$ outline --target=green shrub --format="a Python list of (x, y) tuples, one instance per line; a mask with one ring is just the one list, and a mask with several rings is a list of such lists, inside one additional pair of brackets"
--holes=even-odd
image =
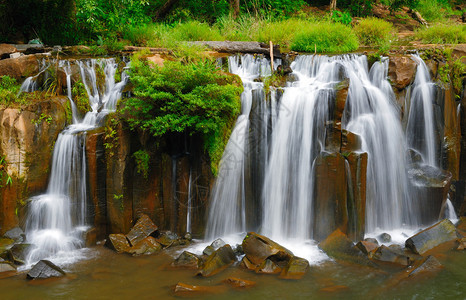
[(430, 22), (443, 20), (451, 9), (450, 5), (449, 5), (448, 1), (442, 0), (420, 0), (416, 7), (416, 8), (425, 20), (430, 21)]
[(73, 85), (72, 90), (72, 97), (75, 104), (79, 112), (83, 115), (90, 111), (91, 109), (87, 92), (85, 89), (83, 82), (80, 80)]
[(359, 42), (367, 46), (376, 46), (380, 47), (389, 46), (391, 42), (394, 38), (394, 34), (395, 30), (392, 24), (384, 20), (373, 17), (369, 17), (361, 20), (354, 28), (354, 31), (359, 39)]
[(296, 34), (291, 45), (291, 49), (295, 51), (310, 52), (344, 52), (353, 51), (358, 48), (358, 38), (351, 29), (351, 27), (338, 23), (328, 23), (311, 24), (306, 28)]
[(352, 20), (351, 14), (348, 12), (341, 12), (336, 10), (334, 11), (333, 11), (331, 19), (332, 19), (332, 21), (341, 23), (346, 25), (351, 24)]
[(437, 24), (427, 28), (423, 28), (417, 31), (415, 35), (417, 39), (420, 39), (423, 43), (446, 44), (451, 44), (466, 43), (466, 26), (462, 25), (446, 24)]
[(123, 113), (131, 129), (145, 130), (155, 137), (160, 137), (167, 134), (176, 133), (200, 134), (204, 139), (204, 146), (210, 157), (214, 174), (216, 173), (217, 167), (230, 133), (232, 127), (240, 110), (240, 95), (242, 90), (240, 82), (236, 76), (228, 75), (217, 69), (214, 62), (209, 60), (200, 60), (186, 64), (179, 61), (165, 61), (164, 67), (150, 66), (144, 61), (140, 59), (140, 54), (133, 56), (130, 74), (133, 85), (134, 98), (125, 99), (123, 103)]
[(296, 33), (304, 30), (312, 24), (307, 21), (300, 19), (290, 19), (281, 21), (273, 22), (263, 22), (263, 25), (256, 31), (254, 31), (255, 35), (252, 39), (257, 41), (267, 43), (271, 41), (275, 44), (279, 44), (283, 46), (288, 46), (293, 39)]
[(191, 21), (179, 24), (172, 29), (168, 34), (170, 39), (177, 41), (219, 41), (224, 39), (220, 33), (215, 28), (211, 28), (207, 23), (203, 23), (196, 21)]

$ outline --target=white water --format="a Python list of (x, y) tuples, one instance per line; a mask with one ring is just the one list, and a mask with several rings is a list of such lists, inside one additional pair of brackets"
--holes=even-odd
[(438, 166), (435, 131), (434, 126), (435, 122), (433, 109), (435, 90), (435, 85), (431, 80), (429, 72), (427, 67), (423, 60), (417, 55), (412, 56), (418, 65), (415, 80), (411, 88), (410, 95), (410, 104), (408, 121), (406, 131), (406, 135), (409, 147), (416, 150), (421, 154), (424, 163), (434, 167)]
[(19, 91), (19, 94), (23, 92), (33, 92), (38, 90), (39, 88), (37, 81), (40, 75), (47, 71), (51, 64), (53, 64), (53, 59), (51, 63), (49, 60), (45, 59), (40, 60), (39, 63), (39, 70), (38, 74), (29, 77), (25, 79), (25, 80), (22, 84)]
[[(78, 61), (81, 71), (82, 80), (89, 94), (90, 105), (93, 110), (86, 114), (82, 120), (76, 115), (78, 110), (73, 110), (73, 123), (60, 133), (54, 148), (50, 178), (46, 194), (41, 195), (31, 198), (28, 205), (28, 216), (26, 220), (26, 233), (29, 243), (33, 244), (34, 248), (27, 257), (27, 266), (41, 259), (47, 258), (52, 259), (56, 258), (60, 261), (72, 262), (74, 257), (79, 260), (79, 255), (75, 257), (76, 250), (83, 246), (82, 233), (87, 230), (88, 223), (87, 219), (87, 180), (85, 146), (86, 130), (92, 129), (101, 125), (100, 122), (107, 113), (115, 109), (116, 103), (121, 95), (121, 90), (127, 81), (127, 77), (123, 71), (121, 83), (115, 84), (114, 78), (117, 67), (114, 59), (98, 60)], [(105, 86), (101, 87), (97, 86), (96, 68), (103, 67), (105, 75)], [(64, 63), (62, 65), (68, 77), (70, 64)], [(69, 94), (70, 101), (72, 101), (70, 93)]]

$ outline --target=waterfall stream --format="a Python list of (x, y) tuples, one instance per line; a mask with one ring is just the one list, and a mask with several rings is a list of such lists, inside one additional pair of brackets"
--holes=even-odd
[[(72, 103), (73, 123), (60, 133), (54, 147), (51, 170), (48, 187), (46, 193), (30, 199), (28, 205), (28, 215), (25, 226), (28, 241), (35, 246), (29, 253), (27, 259), (27, 266), (41, 259), (48, 258), (75, 250), (83, 246), (82, 235), (89, 224), (87, 220), (88, 215), (87, 210), (88, 203), (87, 186), (86, 155), (85, 151), (86, 131), (101, 126), (101, 122), (107, 113), (115, 110), (117, 101), (121, 96), (122, 89), (127, 82), (127, 75), (123, 71), (121, 82), (115, 84), (115, 75), (118, 65), (114, 59), (104, 59), (100, 60), (90, 59), (77, 62), (80, 69), (81, 79), (89, 96), (89, 103), (92, 110), (81, 119), (71, 97), (70, 62), (60, 62), (59, 66), (67, 73), (68, 95), (69, 99)], [(97, 82), (96, 69), (101, 68), (105, 76), (105, 86), (99, 86)]]
[[(342, 55), (333, 57), (321, 56), (298, 56), (291, 65), (293, 73), (283, 89), (283, 96), (275, 98), (276, 92), (271, 93), (271, 99), (264, 96), (260, 99), (268, 109), (268, 120), (273, 120), (272, 124), (261, 122), (262, 130), (266, 132), (265, 155), (264, 175), (259, 183), (254, 176), (244, 176), (252, 172), (247, 168), (257, 168), (257, 162), (252, 149), (265, 140), (251, 139), (252, 123), (258, 115), (251, 115), (251, 98), (263, 85), (252, 80), (259, 77), (259, 70), (268, 63), (262, 59), (246, 56), (230, 59), (230, 71), (241, 76), (245, 89), (242, 98), (243, 111), (239, 117), (223, 156), (211, 201), (206, 240), (235, 233), (256, 230), (276, 240), (308, 240), (313, 238), (313, 217), (321, 212), (314, 210), (314, 182), (316, 158), (335, 150), (326, 148), (329, 121), (333, 122), (333, 116), (336, 87), (345, 79), (349, 79), (348, 94), (341, 122), (341, 128), (359, 136), (361, 143), (360, 151), (368, 154), (367, 171), (365, 233), (385, 231), (408, 230), (420, 227), (418, 202), (411, 199), (409, 180), (407, 174), (407, 160), (408, 146), (422, 153), (426, 163), (436, 166), (438, 160), (433, 137), (433, 113), (426, 108), (432, 106), (432, 98), (429, 93), (433, 86), (424, 63), (418, 56), (413, 58), (418, 61), (418, 72), (412, 88), (409, 121), (405, 134), (402, 126), (400, 109), (396, 101), (396, 97), (388, 80), (388, 59), (384, 58), (377, 62), (369, 69), (366, 55)], [(251, 185), (261, 185), (260, 208), (256, 212), (247, 211), (248, 203), (255, 200), (251, 193), (244, 194), (244, 189)], [(258, 226), (249, 226), (248, 213), (260, 218)], [(420, 123), (427, 123), (422, 136), (415, 132), (419, 127), (413, 126), (413, 122)], [(346, 180), (352, 185), (348, 163), (346, 159)], [(349, 197), (353, 198), (353, 191), (349, 191)], [(239, 167), (231, 168), (233, 162)], [(274, 112), (269, 108), (275, 106)]]

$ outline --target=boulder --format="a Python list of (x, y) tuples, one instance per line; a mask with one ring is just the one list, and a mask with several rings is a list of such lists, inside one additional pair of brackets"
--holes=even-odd
[(256, 282), (238, 278), (234, 277), (231, 277), (224, 280), (223, 279), (223, 283), (224, 283), (231, 286), (235, 288), (247, 288), (252, 287), (256, 285)]
[(378, 244), (372, 243), (374, 242), (364, 241), (359, 241), (356, 245), (357, 248), (363, 253), (367, 255), (374, 251), (378, 248)]
[(7, 272), (12, 272), (16, 271), (16, 267), (11, 263), (6, 261), (0, 261), (0, 273)]
[(458, 245), (457, 250), (462, 250), (466, 249), (466, 237), (461, 238), (457, 239)]
[(309, 263), (306, 259), (294, 256), (295, 257), (291, 258), (287, 265), (282, 271), (280, 275), (280, 278), (287, 279), (300, 279), (305, 275), (308, 270), (309, 266)]
[(27, 273), (27, 279), (45, 279), (55, 277), (62, 277), (66, 275), (66, 274), (62, 269), (55, 265), (51, 262), (47, 260), (42, 260), (40, 261), (34, 265), (31, 270)]
[(17, 51), (16, 47), (13, 46), (8, 44), (0, 44), (0, 59), (8, 58), (10, 55), (11, 54), (16, 52)]
[(269, 259), (264, 260), (259, 266), (256, 267), (255, 272), (259, 274), (277, 274), (281, 273), (282, 269), (281, 267), (271, 260)]
[(15, 228), (8, 230), (4, 235), (5, 238), (8, 238), (13, 240), (18, 243), (22, 243), (25, 239), (25, 235), (23, 231), (20, 227), (15, 227)]
[(244, 256), (241, 262), (241, 266), (249, 270), (253, 271), (255, 270), (257, 266), (252, 263), (246, 256)]
[(136, 224), (132, 227), (130, 231), (126, 236), (126, 237), (132, 245), (135, 245), (146, 238), (158, 229), (158, 228), (146, 214), (142, 214), (139, 218)]
[(86, 247), (91, 247), (96, 245), (97, 241), (97, 231), (95, 227), (92, 227), (82, 232), (82, 238)]
[(378, 246), (379, 244), (377, 239), (373, 238), (365, 238), (364, 241), (376, 244)]
[(387, 233), (383, 233), (376, 237), (378, 238), (376, 239), (380, 240), (383, 243), (387, 243), (391, 242), (391, 236)]
[(231, 265), (236, 261), (236, 257), (230, 245), (226, 245), (221, 247), (208, 257), (203, 266), (197, 274), (204, 277), (209, 277), (214, 275), (222, 271), (227, 268)]
[(374, 266), (374, 264), (364, 255), (361, 252), (345, 234), (338, 229), (337, 229), (318, 245), (321, 250), (322, 250), (329, 256), (340, 260), (367, 266)]
[(406, 248), (411, 249), (414, 253), (421, 254), (421, 255), (434, 248), (444, 243), (456, 240), (457, 238), (456, 228), (450, 220), (445, 219), (427, 228), (407, 239), (405, 243)]
[(197, 269), (202, 266), (203, 263), (201, 258), (195, 254), (192, 253), (187, 251), (183, 251), (172, 263), (171, 266), (173, 267), (184, 268), (193, 269)]
[(135, 245), (128, 249), (127, 252), (133, 255), (133, 256), (144, 255), (151, 255), (158, 252), (162, 250), (162, 246), (152, 237), (150, 236), (140, 241)]
[(226, 291), (226, 287), (224, 286), (199, 286), (191, 285), (179, 282), (174, 288), (174, 291), (175, 295), (184, 296), (191, 296), (195, 295), (197, 296), (205, 294), (214, 294), (221, 293)]
[(403, 254), (393, 250), (386, 246), (382, 245), (371, 255), (371, 258), (379, 262), (390, 263), (396, 265), (400, 265), (404, 267), (412, 264), (412, 262), (411, 258)]
[(203, 254), (209, 256), (219, 248), (227, 244), (221, 239), (219, 238), (215, 240), (211, 243), (212, 244), (208, 246), (203, 250)]
[(416, 63), (408, 56), (389, 56), (389, 66), (388, 75), (391, 82), (393, 86), (399, 90), (406, 88), (414, 79), (417, 68)]
[(20, 244), (15, 244), (9, 251), (9, 252), (11, 256), (11, 261), (18, 265), (22, 265), (25, 264), (26, 259), (29, 252), (33, 246), (30, 244), (22, 243)]
[(179, 238), (177, 234), (169, 231), (165, 232), (164, 232), (156, 239), (158, 243), (160, 243), (163, 247), (167, 248), (166, 247), (174, 246), (179, 244)]
[(39, 64), (37, 59), (35, 55), (25, 55), (18, 58), (9, 58), (0, 60), (0, 77), (6, 75), (15, 78), (16, 80), (20, 80), (27, 77), (31, 76), (39, 72)]
[(261, 264), (269, 257), (273, 262), (282, 262), (282, 261), (286, 263), (294, 256), (293, 253), (284, 247), (266, 237), (253, 232), (249, 232), (244, 239), (242, 245), (243, 250), (247, 258), (252, 264), (257, 266)]
[(412, 270), (409, 272), (408, 277), (415, 276), (422, 274), (431, 273), (438, 271), (443, 268), (442, 264), (434, 257), (429, 255), (429, 256), (418, 262), (414, 265)]
[(209, 256), (213, 253), (215, 252), (214, 246), (213, 248), (211, 245), (208, 245), (203, 251), (203, 255)]
[(107, 247), (118, 252), (119, 253), (126, 252), (130, 249), (130, 245), (125, 235), (121, 234), (110, 234), (105, 244)]

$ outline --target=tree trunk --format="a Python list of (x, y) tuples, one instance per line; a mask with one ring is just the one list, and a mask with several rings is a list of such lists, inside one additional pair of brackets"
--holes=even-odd
[(330, 7), (329, 7), (331, 11), (336, 10), (336, 6), (337, 0), (331, 0), (330, 5)]
[(155, 15), (155, 19), (159, 20), (166, 16), (170, 11), (171, 9), (179, 0), (167, 0), (163, 6), (157, 11)]
[(239, 15), (240, 9), (240, 0), (230, 0), (230, 5), (233, 17), (236, 19)]

